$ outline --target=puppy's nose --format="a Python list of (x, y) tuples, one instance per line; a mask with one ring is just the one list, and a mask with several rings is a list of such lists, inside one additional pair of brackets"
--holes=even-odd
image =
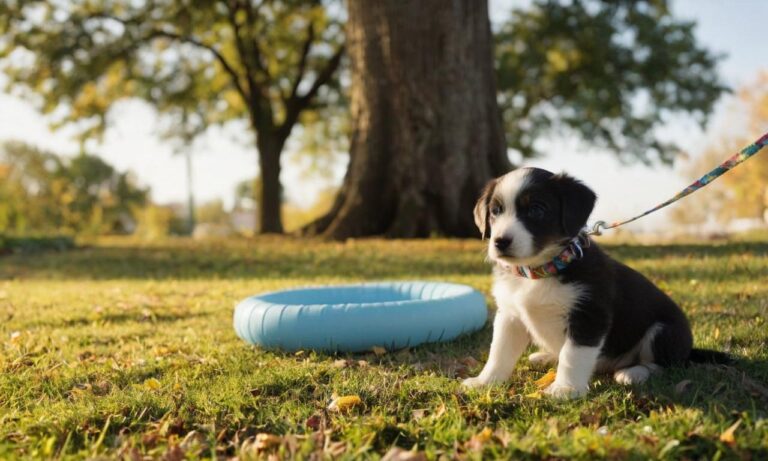
[(506, 249), (510, 246), (512, 240), (508, 238), (499, 237), (494, 239), (494, 245), (498, 250), (502, 250), (502, 251)]

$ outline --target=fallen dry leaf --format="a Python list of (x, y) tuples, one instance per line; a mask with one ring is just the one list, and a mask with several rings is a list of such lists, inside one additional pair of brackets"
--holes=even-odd
[(444, 402), (441, 402), (440, 406), (438, 408), (434, 413), (432, 416), (433, 419), (438, 419), (441, 417), (446, 413), (447, 409)]
[(674, 393), (677, 395), (681, 395), (685, 393), (689, 388), (692, 383), (692, 381), (688, 379), (685, 379), (676, 384), (675, 388), (674, 389)]
[(377, 356), (382, 356), (386, 354), (387, 352), (388, 351), (384, 348), (379, 346), (373, 346), (372, 348), (372, 352)]
[(354, 407), (362, 404), (360, 397), (356, 395), (348, 395), (334, 398), (327, 408), (329, 411), (342, 412), (348, 411)]
[(534, 382), (536, 386), (540, 389), (544, 389), (554, 382), (556, 378), (556, 373), (554, 370), (550, 370), (543, 376)]
[(482, 431), (472, 437), (467, 443), (467, 447), (473, 450), (481, 450), (484, 445), (492, 439), (493, 433), (489, 427), (485, 427)]
[(318, 415), (311, 415), (305, 422), (306, 426), (314, 431), (318, 431), (320, 428), (322, 421), (321, 417)]
[(351, 361), (344, 359), (338, 359), (340, 360), (335, 360), (333, 363), (333, 367), (336, 368), (346, 368), (350, 366), (351, 362)]
[(412, 410), (412, 418), (417, 421), (425, 417), (426, 415), (427, 410), (425, 409), (414, 409), (416, 410)]
[(393, 447), (386, 453), (382, 459), (382, 461), (426, 461), (427, 458), (424, 452), (414, 451), (408, 451), (398, 447)]
[(256, 435), (255, 440), (254, 446), (257, 451), (263, 451), (268, 450), (273, 447), (279, 445), (282, 441), (281, 437), (273, 434), (265, 433), (260, 433)]
[(735, 430), (739, 427), (743, 420), (739, 419), (733, 424), (720, 434), (719, 440), (722, 442), (730, 445), (735, 444)]
[(190, 451), (194, 448), (201, 450), (207, 446), (207, 440), (204, 434), (194, 430), (192, 430), (186, 435), (179, 445), (182, 450), (186, 452)]

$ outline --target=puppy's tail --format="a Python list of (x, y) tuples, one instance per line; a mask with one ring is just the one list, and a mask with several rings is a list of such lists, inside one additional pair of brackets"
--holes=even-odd
[(732, 364), (735, 362), (735, 358), (729, 354), (714, 350), (693, 348), (691, 351), (689, 357), (689, 361), (695, 363), (720, 364)]

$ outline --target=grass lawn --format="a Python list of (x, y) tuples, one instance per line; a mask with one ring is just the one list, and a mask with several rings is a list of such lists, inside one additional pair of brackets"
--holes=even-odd
[[(301, 285), (388, 279), (444, 280), (469, 284), (488, 294), (491, 280), (479, 240), (392, 241), (360, 240), (342, 244), (290, 239), (267, 238), (198, 244), (183, 240), (146, 245), (111, 239), (73, 252), (0, 255), (0, 458), (159, 458), (258, 457), (379, 458), (396, 446), (420, 451), (428, 458), (611, 458), (768, 459), (768, 242), (756, 240), (725, 244), (685, 244), (658, 246), (609, 245), (609, 252), (650, 277), (682, 305), (692, 321), (697, 346), (729, 351), (742, 359), (734, 366), (697, 366), (670, 370), (635, 389), (622, 388), (607, 377), (597, 377), (588, 398), (565, 403), (539, 398), (534, 381), (544, 375), (522, 360), (510, 383), (482, 391), (463, 391), (457, 378), (479, 372), (490, 342), (490, 325), (480, 332), (453, 342), (380, 355), (329, 356), (308, 351), (292, 354), (262, 351), (237, 339), (231, 321), (235, 302), (257, 292)], [(361, 404), (342, 414), (326, 410), (334, 395), (359, 395)]]

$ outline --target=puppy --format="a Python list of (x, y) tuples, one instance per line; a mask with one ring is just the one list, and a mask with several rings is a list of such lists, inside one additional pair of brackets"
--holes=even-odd
[(484, 190), (474, 210), (475, 221), (484, 238), (489, 237), (488, 257), (495, 265), (492, 292), (498, 307), (493, 326), (493, 336), (488, 360), (480, 374), (463, 382), (465, 386), (474, 387), (503, 382), (509, 378), (518, 360), (532, 341), (540, 350), (528, 357), (533, 365), (557, 364), (557, 377), (544, 393), (561, 398), (571, 398), (586, 395), (593, 372), (610, 372), (618, 383), (628, 385), (642, 383), (658, 368), (687, 362), (692, 351), (692, 336), (687, 317), (672, 300), (644, 276), (606, 255), (583, 231), (596, 200), (596, 194), (582, 183), (565, 174), (555, 174), (539, 168), (523, 168), (491, 181)]

